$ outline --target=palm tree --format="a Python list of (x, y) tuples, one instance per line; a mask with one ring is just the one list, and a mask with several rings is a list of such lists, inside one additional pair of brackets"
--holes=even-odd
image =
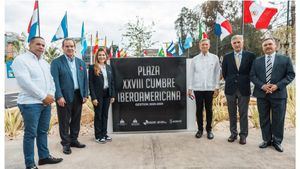
[(58, 50), (60, 50), (56, 47), (49, 47), (45, 52), (45, 60), (50, 64), (52, 61), (53, 60), (59, 56), (60, 54)]

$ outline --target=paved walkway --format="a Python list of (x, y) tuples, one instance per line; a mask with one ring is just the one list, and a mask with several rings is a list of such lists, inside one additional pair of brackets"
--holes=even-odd
[[(295, 129), (290, 129), (285, 132), (285, 138), (283, 143), (284, 153), (279, 153), (272, 147), (263, 150), (258, 148), (258, 145), (261, 141), (260, 131), (256, 129), (250, 129), (246, 145), (241, 145), (237, 142), (231, 143), (227, 143), (228, 132), (220, 131), (214, 131), (216, 139), (208, 140), (205, 132), (201, 139), (195, 139), (194, 132), (149, 133), (137, 134), (111, 134), (113, 140), (111, 143), (101, 144), (95, 142), (92, 135), (81, 136), (79, 140), (88, 146), (83, 149), (72, 148), (72, 155), (63, 155), (58, 135), (56, 134), (49, 137), (49, 144), (52, 156), (61, 157), (65, 160), (61, 163), (53, 165), (38, 166), (39, 168), (44, 169), (60, 168), (69, 169), (146, 169), (253, 169), (271, 169), (275, 168), (290, 169), (295, 168)], [(18, 169), (25, 168), (22, 151), (22, 136), (14, 140), (5, 139), (5, 169)]]

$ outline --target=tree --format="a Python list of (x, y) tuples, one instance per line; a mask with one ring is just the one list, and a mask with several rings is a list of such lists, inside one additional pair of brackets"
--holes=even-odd
[(143, 49), (148, 48), (155, 44), (156, 43), (151, 41), (153, 31), (154, 33), (155, 31), (153, 30), (154, 22), (152, 22), (152, 24), (148, 26), (145, 26), (142, 18), (136, 17), (136, 22), (134, 23), (130, 23), (130, 22), (126, 24), (126, 34), (125, 32), (122, 36), (126, 38), (129, 42), (126, 44), (124, 44), (126, 49), (133, 53), (134, 55), (138, 57), (143, 55)]
[(44, 59), (50, 64), (52, 61), (53, 60), (59, 56), (60, 54), (59, 49), (56, 47), (48, 47), (46, 51), (45, 52), (45, 57)]

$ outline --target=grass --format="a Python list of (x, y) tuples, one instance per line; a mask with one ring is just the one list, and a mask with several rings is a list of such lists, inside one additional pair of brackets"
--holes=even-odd
[(220, 92), (218, 96), (214, 98), (213, 103), (213, 120), (212, 127), (214, 127), (220, 122), (227, 120), (229, 120), (229, 116), (227, 110), (227, 106), (224, 106), (224, 105), (223, 101), (225, 97), (223, 92)]
[(23, 127), (23, 119), (21, 114), (18, 108), (15, 107), (15, 108), (6, 109), (5, 112), (5, 117), (4, 121), (5, 125), (5, 131), (6, 135), (12, 138), (16, 136), (17, 136), (19, 129), (20, 131)]
[(294, 128), (295, 126), (296, 128), (296, 100), (295, 102), (296, 98), (295, 85), (291, 85), (287, 87), (288, 96), (287, 101), (287, 118)]

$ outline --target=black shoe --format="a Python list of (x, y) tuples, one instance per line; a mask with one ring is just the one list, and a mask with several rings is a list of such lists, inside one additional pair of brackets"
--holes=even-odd
[(34, 165), (30, 167), (26, 167), (26, 169), (38, 169), (36, 165)]
[(78, 141), (74, 142), (73, 141), (70, 145), (71, 147), (82, 148), (86, 147), (86, 145), (84, 144), (82, 144)]
[(203, 134), (203, 131), (198, 131), (195, 136), (197, 138), (201, 138)]
[(72, 152), (70, 146), (63, 146), (63, 153), (66, 154), (71, 154)]
[(283, 146), (282, 148), (281, 144), (275, 143), (273, 143), (273, 147), (279, 152), (283, 152)]
[(58, 158), (52, 157), (50, 154), (48, 158), (41, 159), (38, 161), (38, 165), (51, 164), (55, 164), (60, 162), (64, 159), (60, 158)]
[(105, 140), (109, 142), (113, 140), (112, 139), (110, 136), (106, 135), (105, 138)]
[(240, 139), (239, 144), (243, 145), (246, 144), (246, 137), (240, 137)]
[(268, 148), (266, 147), (271, 146), (271, 141), (263, 141), (259, 146), (259, 148)]
[(237, 136), (235, 135), (230, 135), (229, 139), (228, 137), (228, 142), (234, 142), (237, 138)]
[(211, 140), (212, 138), (213, 140), (214, 136), (212, 132), (210, 131), (208, 132), (207, 133), (207, 138)]

